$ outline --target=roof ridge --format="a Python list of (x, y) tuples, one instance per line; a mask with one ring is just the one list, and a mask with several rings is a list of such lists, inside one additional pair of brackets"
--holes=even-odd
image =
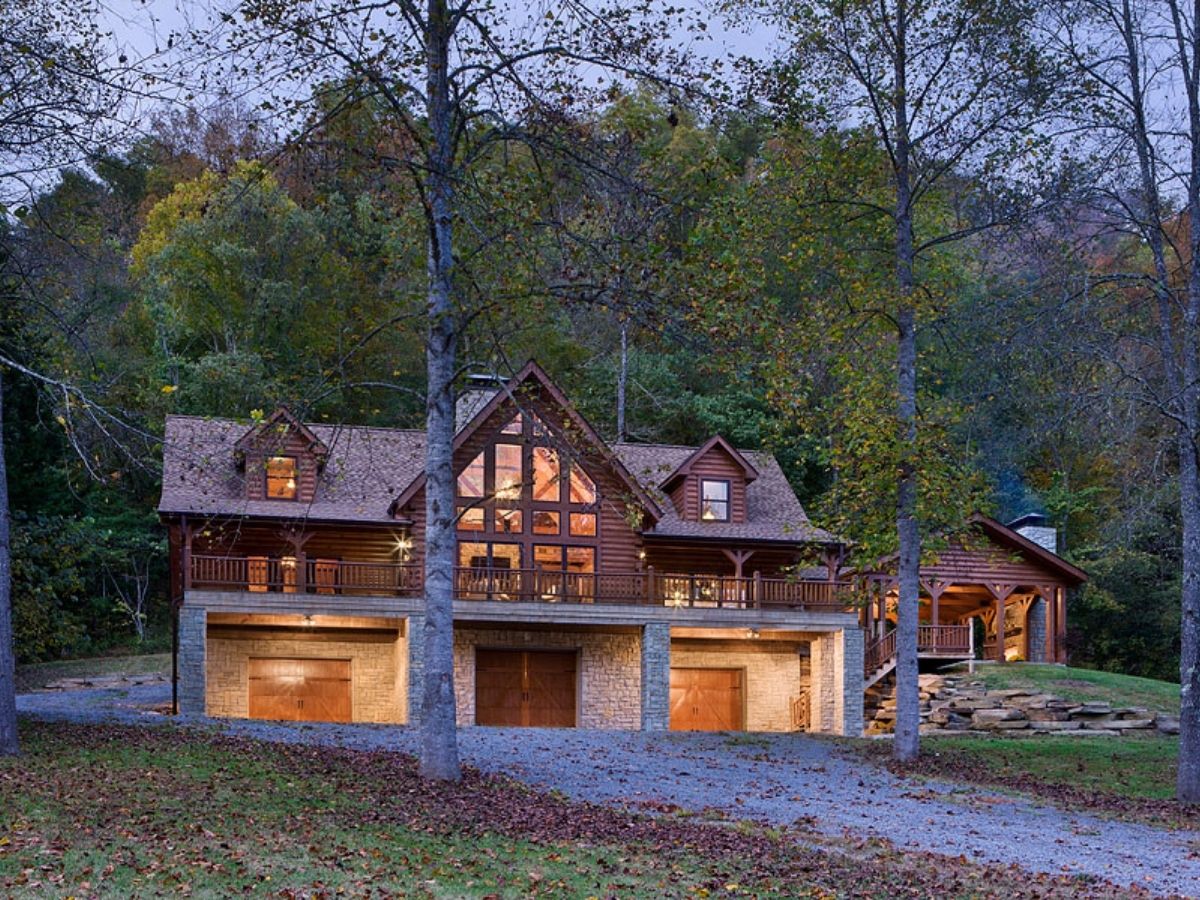
[[(627, 447), (657, 449), (673, 449), (695, 451), (701, 448), (703, 444), (640, 443), (625, 441), (611, 443), (610, 447)], [(731, 444), (739, 453), (749, 453), (775, 455), (770, 450), (746, 448)]]
[[(392, 426), (371, 425), (347, 423), (333, 423), (297, 420), (307, 427), (352, 429), (359, 431), (374, 431), (390, 433), (415, 434), (425, 435), (427, 430), (418, 428), (404, 428)], [(205, 416), (201, 415), (168, 413), (163, 420), (183, 420), (217, 424), (227, 424), (243, 427), (254, 427), (257, 423), (250, 421), (245, 421), (223, 416)]]

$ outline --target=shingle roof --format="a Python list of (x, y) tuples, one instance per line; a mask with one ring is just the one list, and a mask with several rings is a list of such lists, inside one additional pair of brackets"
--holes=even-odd
[(746, 521), (742, 523), (689, 521), (681, 518), (670, 500), (663, 497), (659, 486), (694, 453), (696, 448), (687, 446), (650, 444), (619, 444), (612, 445), (614, 451), (634, 477), (659, 500), (665, 516), (646, 534), (657, 536), (723, 538), (746, 540), (790, 542), (840, 542), (839, 538), (811, 523), (773, 455), (761, 452), (738, 450), (758, 471), (759, 477), (746, 485)]
[(231, 420), (170, 416), (166, 420), (163, 455), (163, 490), (158, 510), (163, 513), (241, 515), (277, 518), (292, 512), (296, 518), (377, 523), (394, 521), (388, 514), (389, 503), (424, 469), (425, 433), (409, 430), (312, 424), (308, 426), (329, 450), (313, 502), (291, 504), (275, 500), (247, 500), (243, 474), (236, 465), (234, 446), (251, 426)]
[[(158, 509), (162, 514), (239, 515), (277, 519), (292, 512), (294, 518), (379, 524), (394, 521), (387, 512), (393, 500), (424, 472), (425, 435), (421, 431), (354, 426), (308, 425), (316, 437), (330, 449), (312, 503), (290, 504), (275, 500), (247, 500), (243, 474), (235, 460), (235, 444), (252, 426), (227, 419), (168, 416), (164, 437), (162, 494)], [(759, 472), (759, 477), (747, 485), (747, 522), (739, 523), (684, 521), (658, 486), (695, 451), (695, 447), (649, 444), (614, 444), (612, 451), (664, 513), (647, 535), (665, 537), (721, 538), (781, 542), (836, 542), (840, 539), (811, 524), (774, 457), (767, 453), (740, 451)]]

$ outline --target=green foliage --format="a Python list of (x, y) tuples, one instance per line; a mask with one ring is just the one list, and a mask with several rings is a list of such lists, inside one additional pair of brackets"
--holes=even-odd
[(14, 632), (19, 662), (85, 655), (131, 641), (136, 633), (128, 614), (118, 606), (109, 578), (125, 578), (135, 558), (148, 563), (154, 601), (145, 612), (160, 630), (165, 626), (165, 542), (144, 513), (126, 512), (108, 518), (14, 515), (12, 533)]
[(1143, 546), (1115, 547), (1086, 564), (1092, 580), (1071, 598), (1068, 614), (1070, 649), (1074, 663), (1108, 671), (1178, 682), (1179, 668), (1181, 575), (1177, 553), (1166, 547)]
[[(807, 446), (830, 476), (818, 510), (823, 525), (852, 537), (862, 562), (894, 550), (897, 477), (901, 452), (896, 415), (893, 261), (887, 252), (893, 220), (884, 211), (889, 188), (887, 168), (871, 135), (848, 132), (816, 135), (794, 130), (778, 133), (741, 189), (712, 207), (689, 248), (688, 267), (696, 324), (707, 333), (724, 337), (730, 363), (754, 374), (764, 401), (798, 433), (810, 435)], [(919, 517), (926, 537), (956, 530), (973, 509), (986, 506), (986, 485), (955, 429), (962, 418), (962, 405), (939, 376), (940, 354), (931, 341), (921, 348), (918, 445)], [(962, 290), (969, 279), (963, 259), (932, 251), (919, 262), (922, 318), (932, 321)], [(932, 197), (920, 211), (926, 219), (948, 215)]]

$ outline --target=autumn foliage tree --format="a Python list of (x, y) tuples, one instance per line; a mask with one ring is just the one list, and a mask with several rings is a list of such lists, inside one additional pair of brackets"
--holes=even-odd
[(802, 3), (764, 3), (746, 8), (728, 3), (737, 15), (761, 16), (782, 30), (786, 51), (776, 70), (779, 102), (828, 128), (854, 127), (871, 136), (881, 150), (888, 172), (887, 193), (868, 197), (853, 189), (817, 201), (846, 215), (875, 214), (888, 226), (870, 252), (889, 252), (891, 281), (877, 296), (876, 314), (891, 326), (895, 411), (887, 426), (893, 430), (896, 547), (898, 552), (897, 713), (894, 752), (899, 760), (913, 759), (919, 748), (918, 658), (917, 649), (921, 532), (918, 503), (920, 483), (919, 330), (937, 308), (937, 292), (928, 290), (931, 252), (995, 224), (993, 212), (977, 204), (971, 218), (940, 219), (921, 215), (925, 206), (954, 183), (981, 184), (1008, 170), (1004, 164), (1027, 149), (1031, 126), (1045, 101), (1039, 58), (1029, 33), (1038, 11), (1037, 3), (1002, 0), (814, 0)]

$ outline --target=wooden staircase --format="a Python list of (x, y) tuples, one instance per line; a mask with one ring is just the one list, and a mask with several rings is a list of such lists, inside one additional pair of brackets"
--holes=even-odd
[[(971, 625), (919, 625), (918, 630), (918, 657), (954, 660), (974, 659), (974, 644), (973, 629)], [(897, 660), (896, 629), (892, 629), (877, 640), (866, 645), (864, 653), (864, 690), (869, 689), (895, 669)]]
[(892, 629), (880, 639), (866, 646), (864, 654), (864, 690), (868, 689), (895, 669), (897, 657), (896, 650), (896, 641), (897, 633), (896, 629)]

